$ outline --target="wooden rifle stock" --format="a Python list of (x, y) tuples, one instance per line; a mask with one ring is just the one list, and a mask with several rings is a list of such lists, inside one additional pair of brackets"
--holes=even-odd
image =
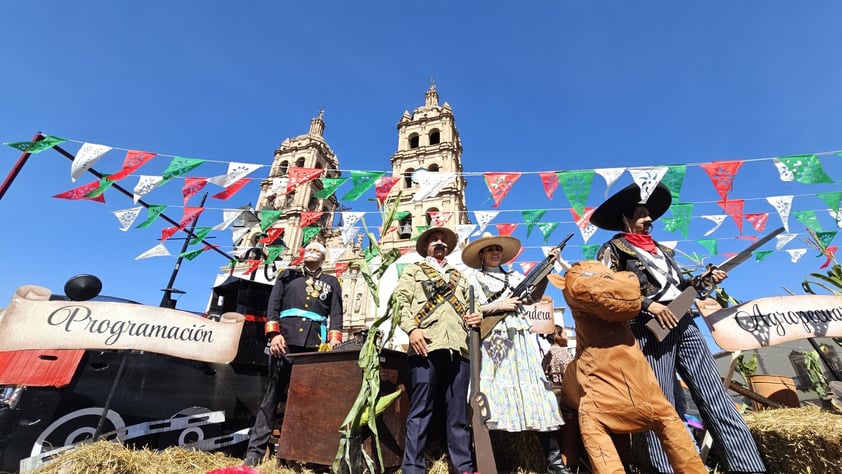
[[(549, 255), (532, 269), (529, 273), (513, 290), (511, 295), (522, 300), (530, 297), (536, 286), (548, 276), (553, 271), (553, 255)], [(483, 339), (491, 332), (498, 322), (505, 318), (507, 313), (484, 316), (481, 328), (481, 338)], [(561, 253), (561, 251), (574, 234), (570, 232), (557, 247)]]
[[(478, 472), (485, 474), (497, 473), (496, 463), (486, 422), (490, 417), (490, 413), (487, 398), (480, 390), (481, 348), (480, 330), (477, 326), (470, 329), (469, 343), (470, 355), (471, 392), (470, 396), (471, 420), (475, 454)], [(475, 313), (474, 289), (470, 286), (469, 293), (469, 314)]]
[[(713, 269), (717, 268), (727, 272), (752, 256), (754, 251), (776, 236), (784, 231), (784, 227), (780, 227), (761, 238), (745, 249), (727, 260), (717, 267), (709, 267), (701, 276), (703, 281), (706, 277)], [(668, 304), (668, 308), (679, 320), (686, 316), (696, 298), (700, 293), (695, 287), (691, 286), (683, 290), (681, 294)], [(652, 317), (645, 325), (653, 334), (658, 341), (663, 341), (671, 330), (667, 328), (662, 327), (657, 318)], [(710, 293), (710, 289), (705, 289), (704, 294), (700, 296), (704, 298)]]

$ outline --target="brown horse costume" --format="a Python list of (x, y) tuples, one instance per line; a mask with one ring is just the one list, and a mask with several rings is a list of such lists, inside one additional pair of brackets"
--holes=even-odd
[(563, 379), (563, 403), (570, 409), (577, 410), (582, 440), (595, 473), (625, 473), (624, 467), (610, 435), (631, 433), (652, 430), (657, 434), (676, 473), (707, 473), (690, 436), (674, 408), (664, 396), (652, 371), (637, 344), (627, 322), (640, 312), (642, 300), (638, 278), (630, 272), (613, 272), (597, 261), (583, 261), (573, 265), (564, 276), (550, 274), (550, 281), (562, 290), (576, 324), (576, 358), (566, 369)]

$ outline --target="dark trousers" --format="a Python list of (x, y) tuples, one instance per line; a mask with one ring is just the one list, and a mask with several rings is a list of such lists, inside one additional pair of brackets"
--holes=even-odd
[[(267, 446), (276, 422), (277, 405), (286, 392), (291, 377), (292, 363), (287, 357), (278, 357), (269, 356), (269, 371), (265, 393), (258, 410), (253, 428), (251, 429), (246, 456), (261, 459), (265, 454)], [(305, 352), (312, 349), (293, 346), (288, 346), (288, 353), (294, 353)]]
[[(711, 433), (715, 441), (722, 444), (725, 467), (730, 471), (745, 472), (766, 472), (765, 467), (753, 438), (743, 418), (726, 392), (713, 358), (703, 336), (691, 317), (685, 317), (680, 320), (679, 326), (671, 331), (664, 340), (659, 342), (645, 327), (646, 318), (639, 316), (632, 321), (631, 328), (667, 399), (675, 406), (675, 396), (676, 370), (687, 385), (705, 426)], [(647, 437), (650, 459), (656, 471), (662, 473), (674, 473), (658, 438), (649, 430)]]
[(445, 418), (448, 456), (458, 472), (475, 472), (471, 451), (471, 434), (468, 427), (468, 387), (470, 379), (469, 361), (457, 353), (443, 349), (430, 352), (427, 357), (413, 356), (408, 358), (411, 380), (409, 413), (407, 419), (405, 445), (401, 473), (406, 474), (426, 473), (426, 465), (424, 454), (430, 422), (433, 416), (433, 408), (438, 394), (443, 395), (446, 411)]

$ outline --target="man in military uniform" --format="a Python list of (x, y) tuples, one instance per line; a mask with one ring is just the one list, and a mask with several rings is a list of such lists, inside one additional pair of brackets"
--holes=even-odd
[(277, 278), (269, 298), (265, 328), (270, 358), (266, 392), (259, 408), (254, 426), (251, 431), (247, 453), (244, 464), (250, 466), (257, 465), (263, 457), (276, 420), (275, 412), (280, 399), (286, 391), (290, 379), (292, 363), (285, 354), (317, 351), (322, 343), (327, 343), (333, 348), (342, 342), (342, 292), (337, 277), (324, 274), (321, 268), (326, 256), (325, 246), (317, 242), (311, 242), (305, 248), (303, 267), (285, 269)]

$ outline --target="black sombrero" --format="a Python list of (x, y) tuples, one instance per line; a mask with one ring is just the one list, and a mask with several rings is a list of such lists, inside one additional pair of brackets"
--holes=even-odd
[(632, 184), (617, 192), (600, 205), (591, 215), (590, 223), (602, 229), (616, 231), (623, 231), (622, 219), (624, 212), (639, 204), (643, 205), (648, 209), (650, 217), (654, 221), (663, 215), (671, 205), (672, 194), (665, 184), (658, 183), (646, 203), (641, 203), (640, 188), (637, 184)]

